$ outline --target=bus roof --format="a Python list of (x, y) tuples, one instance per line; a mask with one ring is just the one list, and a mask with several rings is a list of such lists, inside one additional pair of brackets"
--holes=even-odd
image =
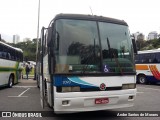
[(148, 50), (138, 51), (138, 55), (139, 54), (152, 53), (155, 53), (160, 52), (160, 48), (156, 49)]
[(61, 19), (70, 19), (85, 20), (89, 20), (98, 21), (111, 23), (123, 25), (128, 26), (128, 25), (124, 20), (120, 20), (112, 18), (100, 16), (93, 15), (89, 15), (75, 14), (57, 14), (54, 19), (54, 20)]
[(0, 40), (0, 44), (4, 45), (5, 46), (9, 47), (20, 52), (23, 52), (22, 49), (11, 46), (1, 41)]

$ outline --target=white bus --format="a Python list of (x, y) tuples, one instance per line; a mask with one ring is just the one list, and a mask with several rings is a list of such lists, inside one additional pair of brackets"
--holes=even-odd
[(136, 67), (137, 75), (137, 82), (141, 84), (154, 83), (160, 82), (160, 49), (152, 49), (154, 50), (150, 50), (138, 51), (138, 53), (135, 58)]
[[(129, 107), (133, 106), (136, 95), (136, 74), (134, 60), (134, 53), (133, 51), (135, 47), (131, 40), (129, 31), (127, 23), (122, 20), (120, 20), (99, 16), (84, 15), (72, 14), (57, 14), (50, 24), (48, 28), (42, 28), (41, 41), (41, 48), (40, 52), (41, 58), (41, 70), (39, 74), (40, 82), (41, 100), (41, 104), (44, 108), (44, 100), (46, 100), (49, 106), (53, 108), (55, 113), (70, 113), (88, 111), (92, 111), (112, 109), (120, 108)], [(126, 52), (128, 52), (128, 56), (124, 57)]]
[(18, 83), (18, 79), (22, 78), (21, 77), (22, 67), (23, 55), (23, 51), (21, 49), (13, 47), (7, 44), (0, 41), (0, 87), (5, 86), (12, 87), (12, 85)]

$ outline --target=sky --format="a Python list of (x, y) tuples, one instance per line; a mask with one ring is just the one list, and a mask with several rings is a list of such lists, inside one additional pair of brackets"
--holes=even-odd
[[(56, 14), (63, 13), (70, 13), (87, 14), (91, 14), (109, 17), (118, 19), (126, 21), (129, 25), (130, 33), (140, 32), (147, 36), (149, 32), (154, 31), (160, 32), (160, 0), (40, 0), (40, 12), (39, 31), (41, 30), (42, 26), (47, 27), (49, 23), (54, 17)], [(21, 42), (24, 38), (31, 38), (29, 39), (37, 38), (38, 13), (38, 4), (39, 0), (0, 0), (0, 34), (2, 34), (2, 39), (4, 39), (8, 42), (12, 42), (12, 36), (16, 34), (20, 36), (20, 38)]]

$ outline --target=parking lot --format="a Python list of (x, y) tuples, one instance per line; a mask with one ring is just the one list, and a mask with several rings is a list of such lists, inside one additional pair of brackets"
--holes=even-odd
[[(93, 119), (105, 119), (110, 115), (114, 114), (118, 112), (125, 112), (123, 113), (130, 112), (134, 112), (141, 111), (139, 112), (146, 111), (146, 112), (153, 111), (151, 112), (155, 114), (159, 114), (160, 108), (160, 85), (141, 85), (137, 84), (137, 96), (136, 98), (134, 107), (128, 108), (119, 109), (103, 111), (91, 112), (81, 113), (62, 115), (58, 115), (54, 114), (53, 109), (48, 107), (47, 104), (44, 109), (41, 108), (40, 101), (40, 95), (39, 88), (37, 88), (36, 81), (32, 79), (27, 80), (23, 79), (18, 84), (13, 86), (13, 88), (1, 88), (0, 91), (0, 99), (1, 97), (0, 104), (0, 111), (20, 111), (25, 112), (29, 111), (42, 112), (46, 112), (50, 113), (44, 118), (38, 118), (41, 119), (65, 119), (71, 119), (69, 118), (75, 119), (79, 118), (88, 119), (92, 118)], [(132, 117), (127, 117), (122, 116), (117, 118), (121, 119), (135, 119)], [(152, 117), (139, 117), (139, 119), (149, 119)], [(160, 116), (156, 117), (153, 117), (153, 119), (159, 119), (160, 117)], [(12, 118), (14, 119), (16, 120), (16, 118)]]

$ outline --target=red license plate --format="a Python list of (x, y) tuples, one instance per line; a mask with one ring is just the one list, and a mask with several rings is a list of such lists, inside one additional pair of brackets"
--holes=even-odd
[(109, 98), (99, 98), (95, 99), (95, 104), (104, 104), (109, 103)]

